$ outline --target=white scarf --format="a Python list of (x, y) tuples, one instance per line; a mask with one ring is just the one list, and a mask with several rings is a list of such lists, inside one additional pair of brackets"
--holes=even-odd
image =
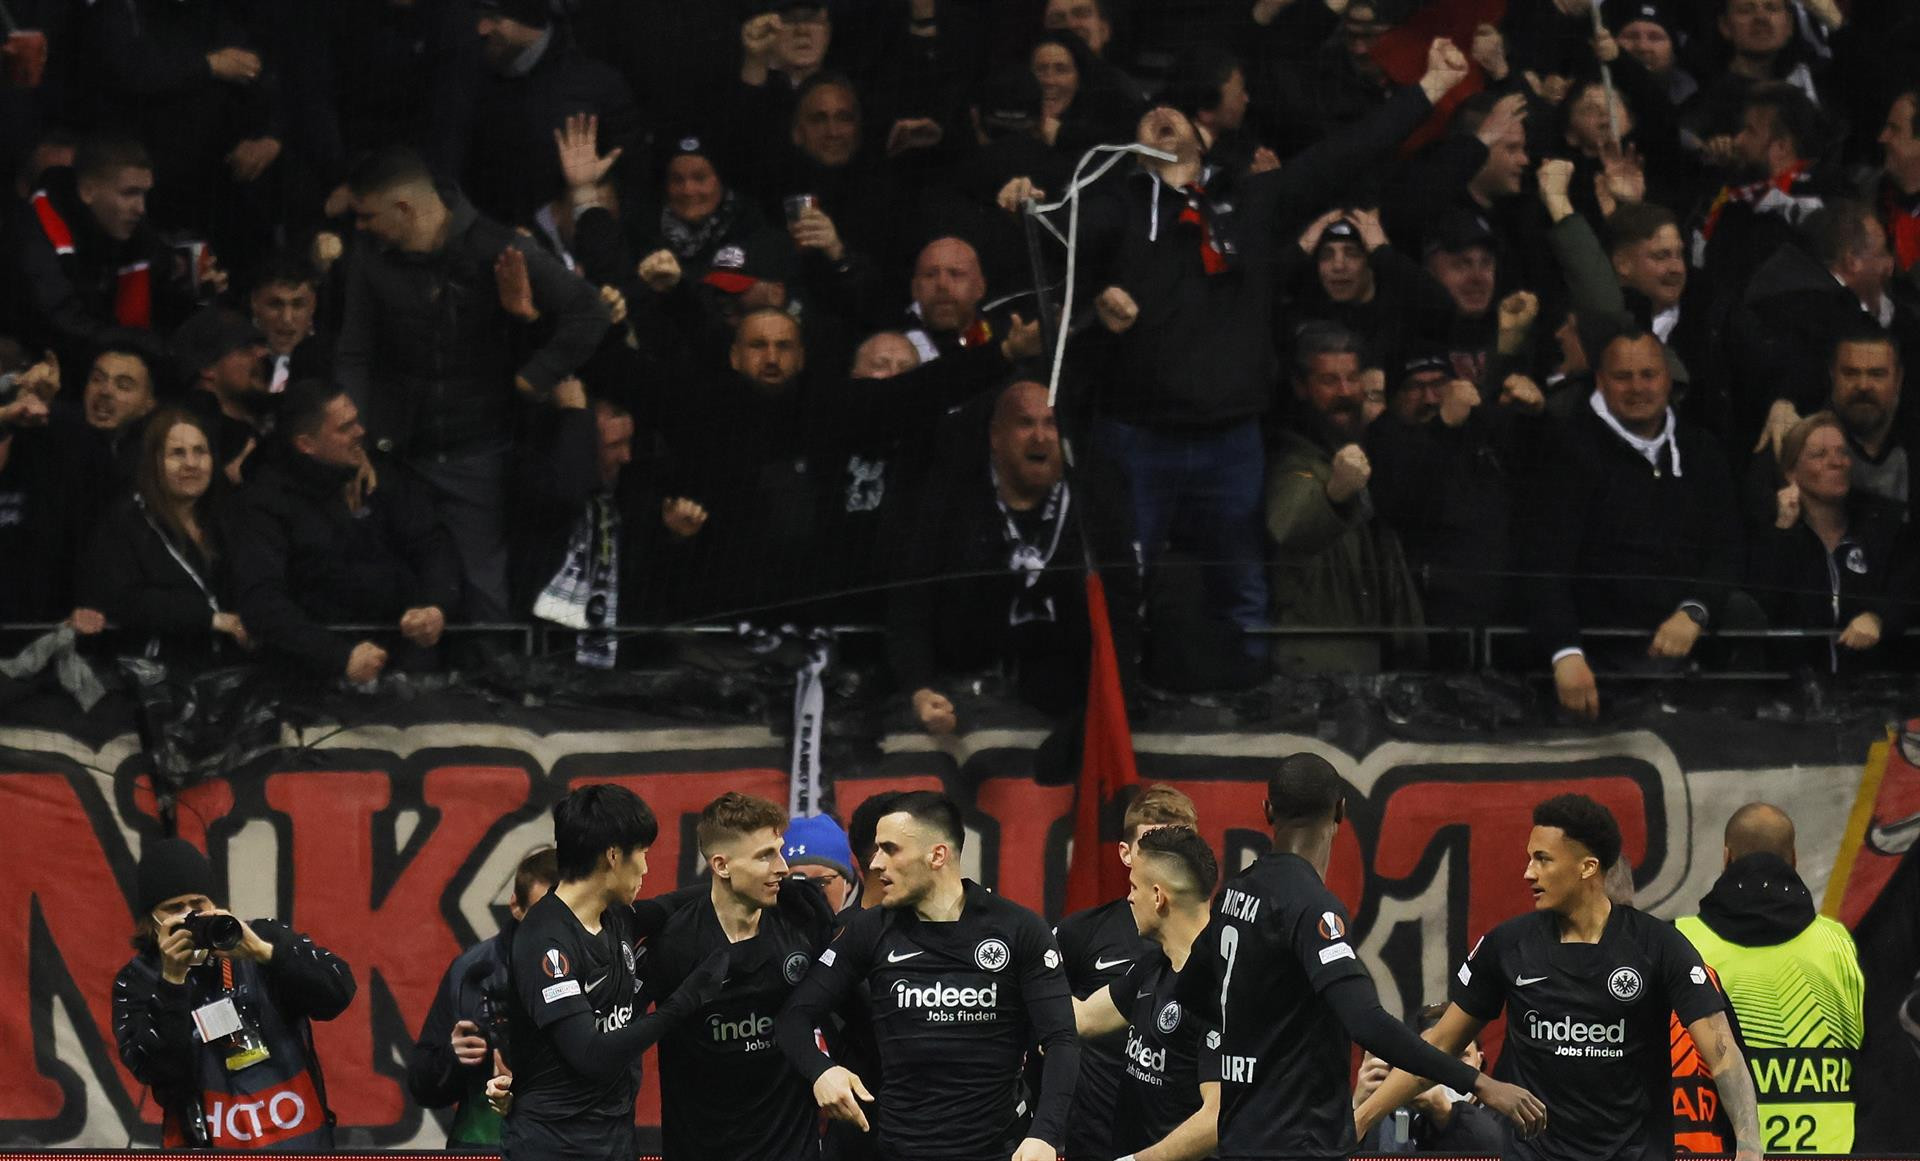
[(1671, 406), (1665, 410), (1665, 425), (1660, 434), (1652, 439), (1642, 438), (1627, 430), (1607, 407), (1600, 391), (1596, 389), (1588, 398), (1593, 410), (1612, 431), (1647, 460), (1650, 465), (1658, 469), (1660, 453), (1664, 447), (1670, 456), (1672, 475), (1677, 478), (1682, 475), (1680, 456), (1675, 438), (1676, 422)]

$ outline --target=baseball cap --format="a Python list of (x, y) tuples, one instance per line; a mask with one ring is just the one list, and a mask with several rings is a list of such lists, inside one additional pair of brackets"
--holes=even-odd
[(1462, 209), (1455, 209), (1446, 213), (1425, 240), (1423, 254), (1430, 255), (1436, 252), (1458, 253), (1477, 246), (1495, 249), (1495, 236), (1491, 227), (1481, 215)]
[(171, 343), (173, 357), (182, 375), (190, 380), (234, 350), (250, 345), (265, 343), (265, 337), (252, 323), (234, 311), (223, 307), (209, 306), (197, 312), (177, 329)]

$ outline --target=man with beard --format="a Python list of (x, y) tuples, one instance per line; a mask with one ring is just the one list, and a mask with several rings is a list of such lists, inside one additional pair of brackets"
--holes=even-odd
[(1023, 379), (1002, 390), (994, 406), (984, 458), (976, 442), (954, 449), (929, 471), (929, 494), (940, 499), (926, 505), (895, 553), (912, 581), (891, 591), (887, 645), (896, 677), (910, 695), (916, 721), (931, 734), (951, 734), (959, 725), (950, 678), (997, 669), (1010, 673), (1018, 697), (1048, 713), (1065, 716), (1086, 690), (1090, 640), (1084, 569), (1089, 559), (1101, 565), (1121, 665), (1130, 666), (1137, 587), (1124, 504), (1102, 493), (1098, 473), (1066, 474), (1058, 428), (1045, 384)]
[(1771, 402), (1756, 450), (1770, 443), (1776, 452), (1786, 430), (1826, 402), (1824, 364), (1834, 335), (1873, 326), (1890, 335), (1903, 358), (1920, 348), (1920, 321), (1887, 293), (1894, 267), (1884, 227), (1868, 206), (1855, 200), (1835, 198), (1804, 221), (1804, 244), (1784, 246), (1756, 271), (1728, 338), (1749, 413), (1757, 415), (1763, 399)]
[[(1423, 616), (1397, 535), (1377, 520), (1367, 485), (1373, 470), (1360, 442), (1365, 432), (1358, 338), (1337, 324), (1312, 323), (1296, 336), (1292, 379), (1298, 422), (1282, 430), (1276, 445), (1267, 490), (1267, 527), (1277, 564), (1272, 570), (1274, 620), (1279, 624), (1320, 627), (1420, 624)], [(1329, 636), (1283, 638), (1277, 663), (1284, 671), (1378, 671), (1383, 661), (1379, 641)]]
[[(1911, 472), (1917, 457), (1913, 418), (1902, 406), (1904, 364), (1898, 344), (1872, 324), (1863, 321), (1841, 332), (1834, 344), (1830, 362), (1830, 394), (1824, 406), (1840, 419), (1852, 457), (1851, 488), (1896, 504), (1905, 512), (1912, 499)], [(1746, 485), (1750, 520), (1759, 525), (1771, 524), (1779, 513), (1780, 491), (1785, 483), (1774, 455), (1755, 455)]]
[[(1737, 508), (1724, 457), (1716, 441), (1676, 418), (1670, 405), (1671, 385), (1661, 344), (1650, 331), (1625, 329), (1597, 347), (1597, 389), (1564, 425), (1539, 486), (1531, 490), (1518, 541), (1532, 549), (1526, 589), (1536, 643), (1551, 657), (1561, 706), (1576, 716), (1593, 719), (1600, 710), (1590, 651), (1614, 669), (1644, 672), (1671, 670), (1692, 653), (1704, 634), (1724, 613), (1739, 570), (1742, 546)], [(1580, 631), (1586, 627), (1630, 627), (1651, 633), (1651, 640), (1611, 639), (1583, 648)]]
[[(1149, 565), (1170, 548), (1190, 550), (1211, 564), (1203, 571), (1208, 615), (1238, 631), (1246, 668), (1266, 667), (1266, 640), (1251, 632), (1268, 622), (1268, 601), (1260, 518), (1267, 455), (1260, 428), (1272, 396), (1274, 299), (1284, 250), (1297, 235), (1297, 228), (1418, 127), (1469, 70), (1465, 58), (1450, 40), (1431, 44), (1424, 75), (1335, 141), (1310, 149), (1280, 169), (1228, 182), (1205, 161), (1210, 141), (1178, 110), (1158, 105), (1138, 120), (1136, 140), (1174, 158), (1142, 161), (1138, 172), (1088, 191), (1079, 220), (1079, 300), (1091, 304), (1100, 325), (1081, 332), (1080, 357), (1105, 362), (1098, 384), (1092, 447), (1123, 470), (1131, 487), (1134, 523)], [(999, 194), (1002, 208), (1014, 213), (1037, 190), (1018, 178)]]
[(982, 344), (993, 336), (993, 327), (978, 311), (987, 288), (977, 252), (970, 243), (955, 237), (942, 237), (929, 242), (919, 253), (911, 281), (912, 302), (908, 309), (911, 325), (904, 333), (925, 363), (962, 347)]
[(1368, 427), (1364, 447), (1374, 470), (1367, 489), (1382, 521), (1397, 533), (1419, 587), (1427, 623), (1437, 625), (1487, 625), (1507, 611), (1507, 576), (1512, 497), (1509, 484), (1517, 462), (1543, 435), (1531, 419), (1545, 408), (1541, 390), (1524, 376), (1511, 376), (1493, 407), (1483, 405), (1484, 394), (1473, 384), (1454, 376), (1449, 362), (1437, 346), (1412, 349), (1389, 385), (1388, 410)]
[(1739, 295), (1764, 261), (1794, 240), (1794, 228), (1824, 204), (1823, 190), (1814, 169), (1823, 146), (1820, 113), (1802, 91), (1787, 83), (1767, 83), (1754, 86), (1745, 98), (1738, 132), (1733, 138), (1729, 180), (1711, 200), (1694, 230), (1692, 261), (1723, 293)]
[(178, 370), (191, 389), (188, 406), (208, 424), (214, 461), (230, 483), (239, 484), (247, 460), (269, 428), (268, 351), (263, 335), (237, 313), (222, 307), (204, 307), (175, 333), (173, 342)]

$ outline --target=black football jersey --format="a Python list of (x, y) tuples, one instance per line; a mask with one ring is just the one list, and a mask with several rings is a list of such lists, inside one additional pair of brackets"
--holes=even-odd
[(1506, 1037), (1499, 1066), (1502, 1077), (1533, 1092), (1548, 1108), (1548, 1127), (1540, 1136), (1514, 1142), (1507, 1155), (1525, 1161), (1651, 1161), (1672, 1156), (1670, 1012), (1685, 1025), (1725, 1009), (1725, 1001), (1691, 943), (1673, 925), (1628, 907), (1613, 907), (1598, 944), (1561, 942), (1558, 916), (1540, 911), (1501, 923), (1478, 942), (1459, 969), (1451, 988), (1452, 1000), (1475, 1019), (1490, 1020), (1506, 1011)]
[[(1084, 999), (1119, 980), (1141, 957), (1157, 949), (1140, 936), (1127, 900), (1121, 899), (1069, 915), (1054, 928), (1071, 990), (1076, 998)], [(1124, 1035), (1082, 1039), (1081, 1064), (1064, 1154), (1068, 1161), (1108, 1161), (1128, 1150), (1115, 1148), (1114, 1128), (1123, 1068)]]
[(1029, 1129), (1022, 1082), (1022, 1060), (1037, 1041), (1072, 1042), (1073, 1017), (1067, 983), (1050, 930), (1039, 916), (968, 881), (961, 916), (953, 922), (925, 922), (910, 910), (878, 908), (859, 913), (817, 960), (788, 1005), (812, 1021), (864, 993), (883, 1079), (872, 1114), (880, 1156), (921, 1161), (969, 1161), (1006, 1154), (1029, 1132), (1058, 1142), (1068, 1108), (1039, 1109)]
[(755, 937), (730, 943), (708, 898), (680, 909), (650, 941), (644, 962), (647, 994), (667, 997), (716, 950), (730, 948), (727, 978), (717, 998), (669, 1031), (659, 1044), (663, 1150), (666, 1161), (697, 1161), (714, 1156), (746, 1161), (797, 1161), (819, 1155), (818, 1113), (809, 1084), (791, 1068), (774, 1041), (775, 1019), (789, 994), (805, 975), (830, 934), (833, 920), (823, 901), (800, 898), (818, 887), (792, 880), (782, 886), (780, 905), (763, 912)]
[(1200, 936), (1181, 975), (1180, 997), (1190, 1010), (1219, 1014), (1221, 1101), (1218, 1153), (1224, 1158), (1330, 1157), (1347, 1155), (1355, 1145), (1349, 1083), (1350, 1037), (1319, 994), (1338, 980), (1366, 974), (1347, 938), (1348, 914), (1308, 861), (1290, 853), (1269, 853), (1229, 881), (1215, 900), (1209, 926)]
[(646, 1009), (639, 985), (637, 924), (630, 908), (614, 907), (602, 912), (600, 933), (589, 933), (559, 895), (550, 893), (531, 907), (515, 933), (508, 971), (515, 999), (510, 1021), (515, 1100), (504, 1130), (504, 1145), (509, 1155), (603, 1156), (619, 1140), (631, 1141), (634, 1104), (640, 1075), (640, 1062), (598, 1081), (572, 1069), (552, 1040), (551, 1025), (575, 1013), (589, 1014), (603, 1031), (623, 1028)]
[(1178, 997), (1179, 974), (1161, 949), (1150, 944), (1121, 979), (1107, 986), (1114, 1005), (1130, 1017), (1124, 1037), (1123, 1068), (1112, 1138), (1114, 1155), (1133, 1154), (1163, 1139), (1201, 1108), (1200, 1083), (1219, 1081), (1219, 1035), (1204, 1025), (1201, 1015), (1187, 1010)]

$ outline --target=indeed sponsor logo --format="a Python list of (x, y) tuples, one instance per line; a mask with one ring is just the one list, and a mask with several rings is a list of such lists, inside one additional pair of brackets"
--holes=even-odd
[(1167, 1065), (1168, 1054), (1166, 1048), (1154, 1049), (1131, 1027), (1128, 1032), (1125, 1054), (1130, 1063), (1129, 1072), (1138, 1079), (1150, 1084), (1161, 1085)]
[(756, 1050), (771, 1046), (775, 1022), (774, 1018), (750, 1012), (737, 1019), (729, 1019), (717, 1014), (709, 1017), (707, 1024), (711, 1039), (716, 1045), (745, 1041), (747, 1050)]
[(925, 1011), (928, 1023), (963, 1022), (987, 1022), (997, 1019), (998, 983), (991, 983), (983, 987), (966, 987), (936, 982), (919, 986), (898, 980), (893, 989), (896, 1005), (900, 1010), (919, 1009)]
[(634, 1014), (634, 1005), (630, 1003), (615, 1007), (605, 1014), (596, 1016), (596, 1024), (600, 1032), (604, 1033), (618, 1030), (627, 1026)]
[(1597, 1022), (1584, 1022), (1568, 1018), (1553, 1020), (1530, 1010), (1526, 1016), (1527, 1035), (1533, 1040), (1552, 1047), (1556, 1055), (1594, 1057), (1624, 1057), (1624, 1048), (1609, 1047), (1625, 1043), (1626, 1023), (1624, 1019), (1608, 1024)]

